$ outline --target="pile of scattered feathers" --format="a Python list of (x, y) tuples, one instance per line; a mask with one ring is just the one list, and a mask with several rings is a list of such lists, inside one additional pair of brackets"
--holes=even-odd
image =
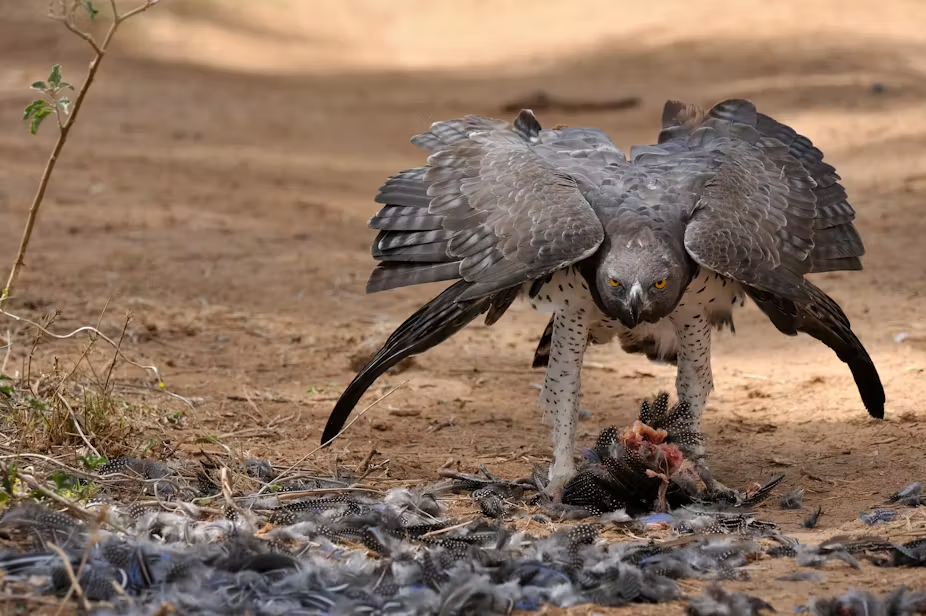
[[(115, 459), (97, 470), (103, 476), (130, 477), (119, 490), (109, 489), (89, 507), (91, 515), (80, 518), (53, 507), (52, 501), (19, 503), (0, 517), (0, 584), (6, 592), (65, 596), (77, 581), (94, 614), (157, 614), (166, 609), (185, 614), (506, 614), (514, 610), (536, 610), (547, 604), (564, 607), (582, 604), (609, 606), (687, 600), (690, 615), (759, 614), (771, 609), (762, 599), (725, 591), (722, 581), (748, 579), (748, 563), (764, 558), (793, 558), (803, 569), (789, 579), (823, 579), (817, 569), (833, 560), (858, 568), (862, 559), (881, 567), (926, 566), (926, 538), (901, 545), (873, 537), (838, 537), (818, 545), (803, 545), (760, 516), (753, 506), (767, 499), (782, 479), (778, 476), (736, 502), (698, 503), (665, 479), (645, 473), (646, 463), (628, 469), (607, 461), (621, 455), (612, 430), (606, 430), (590, 463), (588, 487), (572, 491), (572, 503), (554, 504), (544, 499), (542, 473), (515, 482), (497, 478), (484, 468), (478, 476), (446, 471), (440, 482), (417, 489), (396, 488), (384, 493), (345, 489), (342, 483), (315, 480), (284, 485), (274, 492), (229, 495), (202, 470), (133, 458)], [(926, 614), (926, 595), (900, 589), (881, 599), (859, 591), (829, 599), (815, 599), (800, 609), (813, 614)], [(446, 503), (462, 492), (478, 503), (480, 514), (463, 520), (449, 515)], [(248, 460), (242, 469), (266, 485), (277, 473), (266, 461)], [(892, 505), (919, 506), (920, 486), (912, 485), (894, 495)], [(677, 581), (684, 579), (711, 580), (703, 595), (687, 598)], [(631, 537), (658, 535), (660, 540), (610, 541), (603, 536), (616, 529)], [(551, 534), (532, 534), (518, 528), (560, 528)], [(666, 498), (666, 511), (652, 512), (660, 498)], [(614, 481), (610, 468), (620, 469), (621, 481)], [(196, 502), (219, 503), (219, 509), (200, 506)], [(799, 499), (794, 490), (781, 501)], [(667, 414), (657, 398), (656, 411)]]

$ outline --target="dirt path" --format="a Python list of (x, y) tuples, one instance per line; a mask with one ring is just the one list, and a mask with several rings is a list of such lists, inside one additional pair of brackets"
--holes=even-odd
[[(859, 2), (664, 2), (645, 15), (609, 2), (466, 3), (394, 2), (355, 2), (364, 9), (350, 14), (335, 0), (310, 3), (280, 2), (236, 14), (230, 2), (169, 2), (131, 25), (104, 70), (62, 159), (35, 237), (16, 309), (34, 318), (60, 308), (59, 329), (95, 322), (108, 302), (102, 328), (117, 335), (127, 310), (135, 315), (124, 345), (130, 354), (160, 366), (170, 389), (196, 400), (180, 428), (163, 420), (185, 406), (169, 397), (149, 397), (150, 436), (178, 447), (202, 435), (227, 435), (223, 442), (254, 455), (293, 462), (315, 448), (332, 403), (353, 375), (348, 356), (363, 339), (383, 337), (440, 286), (365, 296), (362, 287), (372, 264), (365, 221), (375, 209), (372, 197), (385, 176), (422, 161), (407, 139), (434, 121), (472, 113), (501, 117), (504, 104), (541, 89), (557, 97), (589, 101), (639, 96), (642, 104), (625, 111), (569, 113), (537, 110), (542, 124), (599, 125), (622, 147), (653, 140), (664, 100), (670, 96), (707, 104), (732, 96), (748, 96), (764, 111), (811, 137), (844, 178), (868, 252), (863, 272), (817, 276), (818, 283), (841, 303), (881, 371), (888, 397), (885, 422), (869, 421), (847, 370), (826, 348), (810, 339), (782, 337), (751, 305), (736, 318), (737, 335), (722, 334), (715, 347), (715, 389), (705, 418), (714, 469), (731, 486), (786, 472), (786, 485), (807, 487), (804, 511), (766, 513), (790, 532), (818, 504), (825, 508), (819, 531), (802, 535), (807, 541), (862, 528), (857, 515), (909, 481), (926, 479), (926, 415), (921, 402), (926, 394), (926, 95), (926, 5), (914, 1)], [(528, 366), (546, 319), (517, 304), (493, 329), (475, 325), (423, 357), (410, 370), (377, 383), (367, 402), (408, 378), (409, 383), (360, 419), (333, 449), (316, 455), (318, 464), (355, 463), (375, 447), (395, 480), (430, 480), (448, 459), (471, 471), (480, 462), (503, 474), (524, 473), (549, 454), (549, 430), (538, 422), (535, 385), (543, 376)], [(29, 4), (0, 0), (0, 217), (0, 263), (11, 261), (31, 195), (53, 137), (51, 129), (33, 139), (18, 121), (30, 84), (58, 60), (76, 81), (88, 56), (79, 42)], [(589, 352), (582, 404), (593, 412), (579, 432), (586, 443), (606, 424), (629, 422), (640, 399), (672, 387), (674, 371), (604, 346)], [(750, 589), (786, 612), (812, 594), (831, 594), (854, 585), (886, 590), (899, 584), (924, 587), (924, 574), (832, 567), (824, 584), (776, 582), (778, 564), (758, 564), (750, 581), (729, 586)], [(53, 355), (73, 363), (76, 346), (41, 346), (35, 363), (50, 371)], [(13, 327), (13, 347), (7, 371), (22, 365), (31, 335)], [(925, 520), (923, 510), (906, 510), (911, 519), (888, 527), (898, 539)], [(277, 436), (236, 437), (234, 433), (279, 419)], [(122, 368), (122, 381), (142, 383), (139, 372)]]

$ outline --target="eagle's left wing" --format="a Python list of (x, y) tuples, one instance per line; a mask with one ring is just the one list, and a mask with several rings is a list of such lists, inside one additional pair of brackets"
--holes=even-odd
[(805, 332), (829, 346), (850, 367), (869, 414), (882, 418), (885, 396), (877, 370), (838, 304), (804, 277), (815, 271), (861, 268), (858, 258), (865, 252), (851, 221), (854, 216), (834, 169), (822, 161), (823, 155), (809, 140), (762, 114), (748, 101), (736, 100), (718, 104), (706, 113), (679, 103), (668, 102), (659, 144), (630, 151), (633, 165), (651, 170), (690, 194), (690, 201), (679, 205), (688, 208), (683, 244), (692, 259), (702, 266), (742, 284), (746, 292), (784, 334)]

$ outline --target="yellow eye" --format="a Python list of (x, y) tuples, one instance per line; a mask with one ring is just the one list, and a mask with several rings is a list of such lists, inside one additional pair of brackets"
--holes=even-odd
[(666, 278), (656, 282), (654, 286), (658, 289), (662, 289), (666, 287), (667, 282)]
[(609, 279), (608, 283), (609, 281), (610, 286), (615, 287), (615, 288), (621, 286), (620, 282), (614, 279)]

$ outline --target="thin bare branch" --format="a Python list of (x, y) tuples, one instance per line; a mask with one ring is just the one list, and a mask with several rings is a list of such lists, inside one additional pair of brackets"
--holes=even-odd
[(0, 461), (21, 459), (22, 458), (42, 460), (70, 471), (78, 471), (74, 474), (82, 475), (86, 478), (93, 479), (99, 477), (97, 476), (74, 469), (65, 463), (45, 455), (34, 453), (18, 453), (16, 454), (4, 455), (0, 456)]
[(70, 19), (70, 16), (52, 16), (56, 21), (60, 21), (66, 28), (79, 37), (85, 40), (93, 49), (98, 56), (102, 56), (104, 51), (90, 33), (82, 31), (74, 25)]
[(131, 10), (124, 14), (117, 17), (118, 23), (124, 22), (126, 20), (150, 8), (159, 3), (160, 0), (147, 0), (144, 4), (136, 8)]
[(6, 367), (12, 351), (12, 334), (11, 330), (7, 329), (6, 336), (6, 341), (4, 358), (0, 366), (0, 374), (5, 374)]
[[(80, 365), (89, 354), (93, 347), (97, 339), (92, 333), (89, 337), (90, 339), (88, 343), (69, 372), (64, 377), (59, 380), (59, 383), (56, 389), (56, 393), (60, 393), (66, 383), (70, 381), (71, 377), (75, 374)], [(99, 321), (98, 321), (98, 328), (100, 323)], [(102, 314), (101, 316), (100, 322), (102, 319)]]
[(0, 294), (0, 305), (11, 295), (25, 261), (25, 256), (37, 218), (38, 212), (45, 195), (51, 176), (59, 156), (68, 137), (70, 130), (77, 118), (104, 56), (115, 33), (122, 22), (154, 6), (158, 0), (146, 0), (144, 4), (122, 15), (118, 13), (114, 0), (112, 0), (113, 20), (102, 42), (98, 43), (90, 34), (79, 29), (74, 23), (74, 7), (52, 17), (63, 23), (67, 29), (88, 42), (94, 50), (95, 56), (90, 63), (86, 78), (79, 91), (69, 115), (62, 124), (59, 120), (60, 128), (57, 140), (43, 172), (30, 208), (18, 251), (5, 286)]
[(89, 521), (93, 519), (94, 515), (79, 505), (46, 488), (37, 480), (32, 475), (20, 474), (19, 477), (24, 483), (37, 492), (59, 504), (67, 509), (80, 519), (85, 521)]
[(120, 337), (118, 342), (104, 382), (102, 390), (104, 392), (108, 391), (110, 381), (118, 356), (120, 352), (122, 343), (124, 340), (127, 329), (131, 319), (131, 315), (127, 315), (121, 333)]
[(221, 490), (226, 506), (235, 511), (238, 515), (240, 520), (245, 521), (247, 517), (242, 509), (235, 501), (231, 487), (229, 475), (229, 470), (226, 466), (222, 466), (220, 473)]

